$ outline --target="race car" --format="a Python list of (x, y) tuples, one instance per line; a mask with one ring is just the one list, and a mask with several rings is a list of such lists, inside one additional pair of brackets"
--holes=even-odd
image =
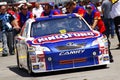
[(32, 74), (37, 73), (55, 71), (64, 70), (78, 68), (88, 67), (95, 66), (99, 66), (101, 65), (106, 66), (110, 63), (108, 49), (108, 44), (106, 36), (102, 34), (97, 31), (91, 29), (91, 28), (83, 18), (77, 14), (63, 14), (59, 15), (55, 15), (37, 18), (35, 19), (31, 19), (27, 20), (18, 36), (16, 36), (16, 42), (15, 47), (16, 51), (17, 61), (18, 68), (24, 68), (28, 70), (28, 73)]

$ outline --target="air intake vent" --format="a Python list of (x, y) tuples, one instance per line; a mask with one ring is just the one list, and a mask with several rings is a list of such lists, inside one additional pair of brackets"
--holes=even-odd
[(69, 44), (71, 45), (68, 44), (64, 46), (57, 46), (56, 48), (59, 50), (67, 50), (80, 48), (83, 48), (87, 45), (84, 43), (80, 43), (82, 44), (71, 44), (73, 45)]

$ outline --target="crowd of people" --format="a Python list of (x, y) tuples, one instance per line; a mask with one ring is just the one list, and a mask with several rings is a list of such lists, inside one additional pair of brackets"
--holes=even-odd
[[(106, 35), (108, 39), (109, 45), (109, 47), (110, 49), (110, 45), (109, 38), (111, 34), (111, 38), (114, 38), (115, 32), (116, 32), (118, 39), (119, 42), (116, 49), (120, 49), (120, 21), (119, 23), (120, 16), (120, 12), (117, 11), (120, 11), (120, 10), (114, 9), (112, 8), (115, 8), (111, 6), (117, 6), (116, 3), (119, 3), (120, 6), (120, 1), (118, 0), (116, 0), (116, 2), (111, 1), (113, 0), (103, 0), (100, 2), (94, 3), (89, 0), (84, 0), (79, 2), (71, 1), (67, 2), (63, 5), (64, 4), (56, 4), (56, 5), (52, 2), (48, 2), (50, 3), (42, 5), (36, 1), (34, 7), (29, 3), (21, 4), (17, 6), (8, 6), (4, 5), (0, 6), (0, 28), (2, 33), (2, 37), (3, 51), (2, 56), (7, 56), (9, 52), (12, 55), (14, 55), (14, 36), (18, 33), (19, 33), (22, 27), (26, 21), (27, 20), (30, 18), (37, 18), (45, 16), (56, 15), (66, 14), (77, 13), (83, 17), (88, 23), (90, 26), (91, 24), (91, 28), (94, 29), (98, 30), (99, 32)], [(112, 56), (110, 50), (109, 51), (111, 58), (111, 62), (113, 62)], [(116, 11), (118, 13), (112, 13)], [(9, 49), (6, 48), (8, 47)]]

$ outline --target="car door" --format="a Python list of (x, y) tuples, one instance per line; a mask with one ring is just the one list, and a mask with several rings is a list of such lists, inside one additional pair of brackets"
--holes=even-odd
[(21, 64), (25, 67), (27, 67), (27, 45), (26, 41), (27, 39), (27, 35), (29, 31), (28, 29), (29, 25), (27, 24), (25, 24), (22, 29), (21, 32), (21, 36), (20, 34), (17, 40), (17, 44), (18, 52), (20, 63)]

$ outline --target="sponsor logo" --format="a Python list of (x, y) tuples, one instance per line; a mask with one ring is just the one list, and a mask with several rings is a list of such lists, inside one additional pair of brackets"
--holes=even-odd
[(49, 43), (54, 42), (56, 42), (66, 40), (70, 40), (71, 38), (71, 40), (75, 39), (79, 39), (82, 38), (80, 39), (85, 38), (90, 38), (95, 35), (94, 34), (93, 32), (75, 32), (73, 33), (63, 34), (59, 34), (47, 36), (41, 37), (34, 40), (33, 41), (34, 44), (42, 43), (46, 43), (51, 42)]
[(68, 46), (76, 46), (78, 45), (73, 42), (69, 42), (65, 45)]
[(67, 51), (59, 53), (59, 56), (63, 56), (72, 55), (84, 53), (85, 49), (81, 49), (79, 50), (75, 50)]
[(39, 69), (39, 65), (33, 65), (33, 70), (38, 70)]
[(103, 61), (108, 61), (109, 59), (109, 57), (108, 56), (104, 56), (103, 59)]

